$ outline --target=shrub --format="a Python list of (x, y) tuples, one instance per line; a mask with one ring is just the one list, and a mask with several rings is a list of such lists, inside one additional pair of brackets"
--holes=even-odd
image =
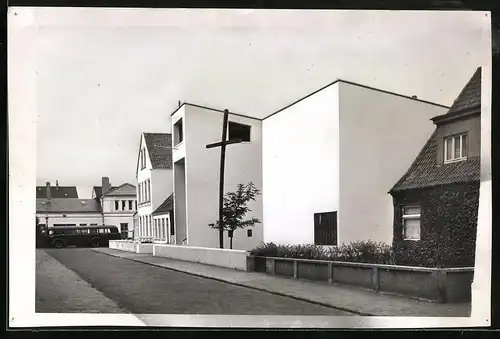
[(359, 241), (346, 244), (337, 247), (328, 247), (313, 245), (277, 245), (273, 243), (264, 243), (249, 252), (253, 256), (276, 257), (321, 260), (357, 262), (369, 263), (390, 264), (394, 264), (392, 248), (388, 245), (383, 243), (378, 243), (370, 241)]

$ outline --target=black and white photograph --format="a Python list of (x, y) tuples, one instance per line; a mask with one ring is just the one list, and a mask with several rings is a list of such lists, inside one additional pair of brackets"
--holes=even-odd
[(483, 11), (427, 11), (55, 8), (10, 7), (8, 12), (9, 180), (9, 326), (15, 328), (69, 326), (287, 328), (395, 328), (490, 326), (491, 258), (491, 14)]

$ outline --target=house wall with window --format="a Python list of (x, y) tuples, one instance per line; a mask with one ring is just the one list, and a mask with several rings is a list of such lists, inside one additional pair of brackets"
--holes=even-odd
[[(481, 152), (480, 137), (481, 133), (480, 122), (480, 116), (471, 116), (461, 120), (440, 125), (440, 128), (436, 130), (435, 136), (437, 143), (437, 151), (436, 153), (438, 165), (448, 161), (447, 156), (451, 156), (452, 162), (455, 158), (456, 151), (460, 151), (462, 158), (473, 157), (479, 157)], [(451, 153), (445, 152), (445, 149), (446, 145), (450, 145), (450, 142), (454, 137), (458, 139), (462, 135), (466, 135), (466, 150), (467, 154), (463, 154), (462, 147), (456, 146), (457, 142), (453, 142), (453, 146), (451, 150), (446, 150), (447, 151), (451, 151)]]
[[(474, 263), (479, 197), (479, 182), (461, 183), (393, 193), (394, 199), (394, 236), (393, 243), (398, 264), (417, 266), (448, 267), (473, 267)], [(403, 214), (406, 207), (418, 208), (420, 215), (414, 219), (406, 219)]]
[(65, 212), (63, 213), (37, 213), (36, 215), (39, 219), (39, 224), (44, 225), (48, 228), (54, 227), (60, 225), (88, 226), (91, 225), (102, 225), (103, 222), (101, 213), (98, 212), (94, 213), (77, 213)]
[(335, 84), (268, 118), (263, 121), (263, 212), (265, 224), (263, 241), (288, 244), (313, 244), (315, 239), (315, 213), (336, 212), (339, 207), (339, 169), (338, 147), (339, 123), (338, 84)]
[(433, 131), (434, 126), (430, 119), (447, 111), (447, 107), (427, 103), (409, 98), (341, 82), (339, 88), (339, 99), (340, 107), (339, 158), (340, 194), (339, 198), (338, 231), (339, 243), (363, 240), (379, 241), (391, 244), (393, 236), (393, 208), (392, 199), (388, 192), (394, 184), (406, 171)]
[(152, 236), (151, 228), (150, 224), (152, 219), (151, 214), (154, 210), (152, 206), (150, 194), (150, 185), (152, 174), (152, 168), (149, 156), (146, 150), (146, 146), (144, 136), (142, 133), (141, 138), (138, 162), (137, 179), (137, 196), (138, 202), (137, 217), (139, 225), (139, 231), (137, 236), (142, 240), (150, 240)]
[[(171, 161), (166, 158), (166, 154), (171, 151), (171, 141), (166, 134), (160, 133), (142, 133), (141, 137), (137, 166), (137, 231), (134, 235), (137, 240), (153, 241), (154, 235), (154, 222), (152, 214), (155, 210), (173, 190), (173, 170), (169, 164)], [(156, 165), (153, 164), (150, 152), (155, 151), (153, 157), (159, 157), (161, 161), (155, 160)], [(146, 141), (146, 137), (152, 138), (149, 150)], [(168, 145), (165, 141), (168, 140)]]
[[(400, 264), (446, 267), (474, 266), (481, 165), (480, 149), (481, 139), (480, 131), (481, 107), (481, 68), (478, 68), (467, 84), (462, 90), (446, 114), (435, 116), (432, 120), (436, 126), (434, 132), (416, 155), (415, 160), (403, 176), (398, 180), (390, 191), (394, 202), (394, 235), (393, 242), (396, 262)], [(411, 209), (416, 213), (407, 213)]]
[[(175, 181), (174, 185), (175, 205), (175, 226), (178, 245), (187, 238), (186, 243), (191, 246), (219, 247), (218, 231), (208, 227), (208, 223), (214, 223), (218, 218), (220, 155), (220, 147), (207, 149), (206, 145), (221, 141), (223, 113), (219, 111), (192, 105), (185, 104), (172, 116), (174, 145), (173, 152)], [(228, 145), (226, 151), (225, 182), (225, 192), (235, 191), (238, 184), (254, 183), (258, 189), (262, 191), (262, 126), (260, 120), (229, 114), (229, 121), (249, 126), (250, 140), (237, 144)], [(250, 235), (244, 230), (236, 230), (233, 239), (233, 249), (252, 249), (262, 241), (263, 223), (254, 226)], [(258, 196), (256, 201), (248, 205), (253, 211), (247, 214), (247, 218), (256, 217), (262, 221), (262, 196)], [(177, 138), (175, 125), (181, 118), (183, 126), (183, 141), (175, 145)], [(225, 248), (229, 248), (229, 240), (225, 231)], [(178, 178), (180, 172), (183, 178)], [(229, 131), (228, 136), (233, 134)]]

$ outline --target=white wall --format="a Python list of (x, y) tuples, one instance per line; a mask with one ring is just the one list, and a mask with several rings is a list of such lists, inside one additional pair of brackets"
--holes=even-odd
[(165, 200), (169, 196), (173, 193), (173, 169), (156, 169), (151, 171), (151, 195), (152, 211), (156, 210)]
[(387, 193), (408, 169), (432, 133), (435, 127), (429, 118), (446, 113), (447, 109), (410, 99), (341, 82), (339, 87), (340, 101), (340, 191), (338, 222), (339, 243), (360, 240), (371, 240), (391, 243), (393, 230), (393, 205), (391, 197)]
[(49, 213), (51, 214), (41, 213), (37, 213), (36, 215), (39, 219), (39, 224), (46, 224), (46, 218), (48, 215), (48, 222), (47, 227), (53, 227), (54, 224), (76, 224), (77, 227), (81, 224), (87, 224), (87, 226), (92, 223), (99, 225), (103, 225), (103, 221), (101, 213), (64, 213), (67, 217), (63, 217), (63, 213)]
[[(187, 234), (189, 246), (219, 247), (218, 232), (208, 227), (209, 223), (215, 222), (218, 217), (219, 179), (220, 159), (220, 148), (207, 149), (205, 145), (220, 141), (223, 118), (223, 113), (189, 105), (185, 105), (184, 134), (184, 145), (185, 146), (187, 218), (188, 227)], [(225, 192), (235, 191), (237, 184), (252, 182), (256, 185), (258, 189), (262, 190), (262, 136), (261, 121), (230, 114), (229, 121), (251, 125), (251, 142), (242, 143), (228, 146), (226, 152), (225, 185)], [(247, 237), (247, 230), (236, 230), (234, 236), (233, 249), (252, 249), (262, 241), (262, 223), (253, 227), (253, 237)], [(253, 211), (247, 214), (247, 218), (256, 217), (262, 220), (262, 199), (259, 195), (256, 201), (248, 205)], [(226, 232), (225, 248), (230, 247)], [(181, 226), (175, 224), (176, 228)]]
[(265, 225), (263, 241), (288, 244), (314, 244), (314, 213), (338, 211), (339, 174), (338, 166), (338, 84), (334, 84), (263, 121), (263, 207)]

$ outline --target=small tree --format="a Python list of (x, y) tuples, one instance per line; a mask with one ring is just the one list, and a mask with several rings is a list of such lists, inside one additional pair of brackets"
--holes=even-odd
[[(242, 184), (238, 184), (236, 192), (230, 192), (226, 193), (223, 203), (223, 229), (227, 231), (230, 241), (230, 249), (232, 249), (234, 231), (238, 229), (244, 229), (248, 227), (252, 227), (261, 222), (259, 219), (255, 218), (244, 220), (245, 215), (252, 210), (246, 205), (251, 201), (255, 201), (257, 195), (260, 195), (260, 192), (252, 182), (251, 182), (246, 185)], [(217, 221), (208, 225), (210, 228), (219, 229), (219, 220), (215, 220)]]

